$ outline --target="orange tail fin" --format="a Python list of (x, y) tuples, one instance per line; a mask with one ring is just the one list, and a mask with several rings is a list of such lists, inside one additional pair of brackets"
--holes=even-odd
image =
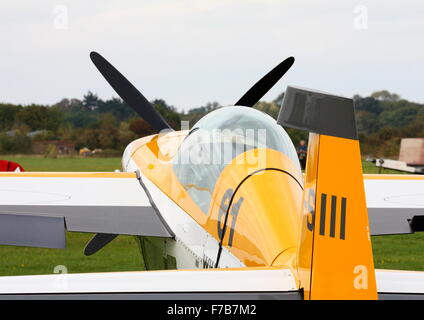
[(357, 138), (353, 100), (318, 92), (288, 86), (278, 120), (283, 125), (311, 131), (309, 139), (300, 239), (298, 255), (298, 267), (300, 284), (304, 291), (304, 299), (377, 299), (377, 293), (368, 219), (363, 180), (359, 143)]

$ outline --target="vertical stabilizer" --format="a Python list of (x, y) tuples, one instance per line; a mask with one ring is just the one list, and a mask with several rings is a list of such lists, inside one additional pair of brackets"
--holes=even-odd
[(310, 131), (303, 200), (303, 207), (298, 256), (298, 268), (300, 284), (304, 291), (304, 299), (377, 299), (377, 294), (373, 258), (363, 180), (359, 143), (357, 136), (353, 100), (324, 93), (288, 86), (278, 120), (281, 125)]

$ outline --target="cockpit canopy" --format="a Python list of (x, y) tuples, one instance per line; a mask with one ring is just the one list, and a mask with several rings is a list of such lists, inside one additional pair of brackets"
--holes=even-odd
[(181, 146), (177, 155), (173, 161), (174, 171), (180, 182), (206, 215), (208, 213), (212, 195), (216, 183), (223, 169), (237, 156), (251, 149), (258, 148), (274, 149), (286, 155), (300, 171), (300, 164), (293, 143), (284, 129), (277, 124), (275, 120), (266, 114), (253, 108), (237, 106), (230, 106), (221, 108), (210, 113), (197, 122)]

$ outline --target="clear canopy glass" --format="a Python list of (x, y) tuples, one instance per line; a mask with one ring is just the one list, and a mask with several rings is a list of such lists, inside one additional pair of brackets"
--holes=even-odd
[(210, 113), (197, 122), (181, 146), (178, 153), (173, 162), (174, 171), (183, 186), (205, 214), (208, 213), (212, 194), (216, 183), (223, 169), (233, 159), (242, 153), (254, 148), (267, 148), (276, 150), (281, 152), (291, 159), (295, 166), (300, 170), (300, 166), (296, 151), (290, 138), (286, 132), (273, 118), (262, 112), (252, 108), (236, 106), (221, 108)]

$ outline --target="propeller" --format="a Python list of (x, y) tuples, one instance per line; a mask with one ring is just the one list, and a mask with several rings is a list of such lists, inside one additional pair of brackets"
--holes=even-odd
[(135, 111), (158, 132), (165, 129), (168, 130), (173, 130), (170, 126), (155, 108), (119, 71), (103, 57), (98, 52), (91, 52), (90, 55), (91, 60), (103, 76), (107, 81), (123, 100), (126, 103)]
[[(158, 132), (165, 130), (173, 130), (170, 126), (155, 108), (116, 68), (97, 52), (90, 52), (90, 58), (94, 64), (106, 80), (124, 101)], [(279, 80), (290, 68), (293, 64), (295, 59), (293, 57), (289, 57), (282, 62), (261, 79), (241, 97), (235, 105), (253, 107)], [(84, 254), (87, 256), (94, 254), (118, 236), (117, 234), (108, 234), (98, 233), (91, 238), (84, 250)]]
[(291, 67), (295, 61), (294, 57), (289, 57), (283, 61), (268, 73), (262, 78), (241, 97), (235, 104), (237, 106), (243, 106), (252, 107), (272, 88)]
[(98, 251), (113, 240), (119, 235), (117, 234), (110, 234), (96, 233), (90, 240), (87, 244), (84, 250), (84, 255), (89, 256), (97, 252)]
[[(171, 127), (154, 107), (129, 81), (111, 64), (102, 56), (98, 53), (94, 51), (90, 53), (90, 58), (98, 70), (126, 104), (127, 104), (158, 132), (163, 130), (172, 131)], [(117, 234), (106, 234), (98, 233), (91, 238), (84, 250), (84, 254), (87, 256), (94, 254), (118, 236)]]

